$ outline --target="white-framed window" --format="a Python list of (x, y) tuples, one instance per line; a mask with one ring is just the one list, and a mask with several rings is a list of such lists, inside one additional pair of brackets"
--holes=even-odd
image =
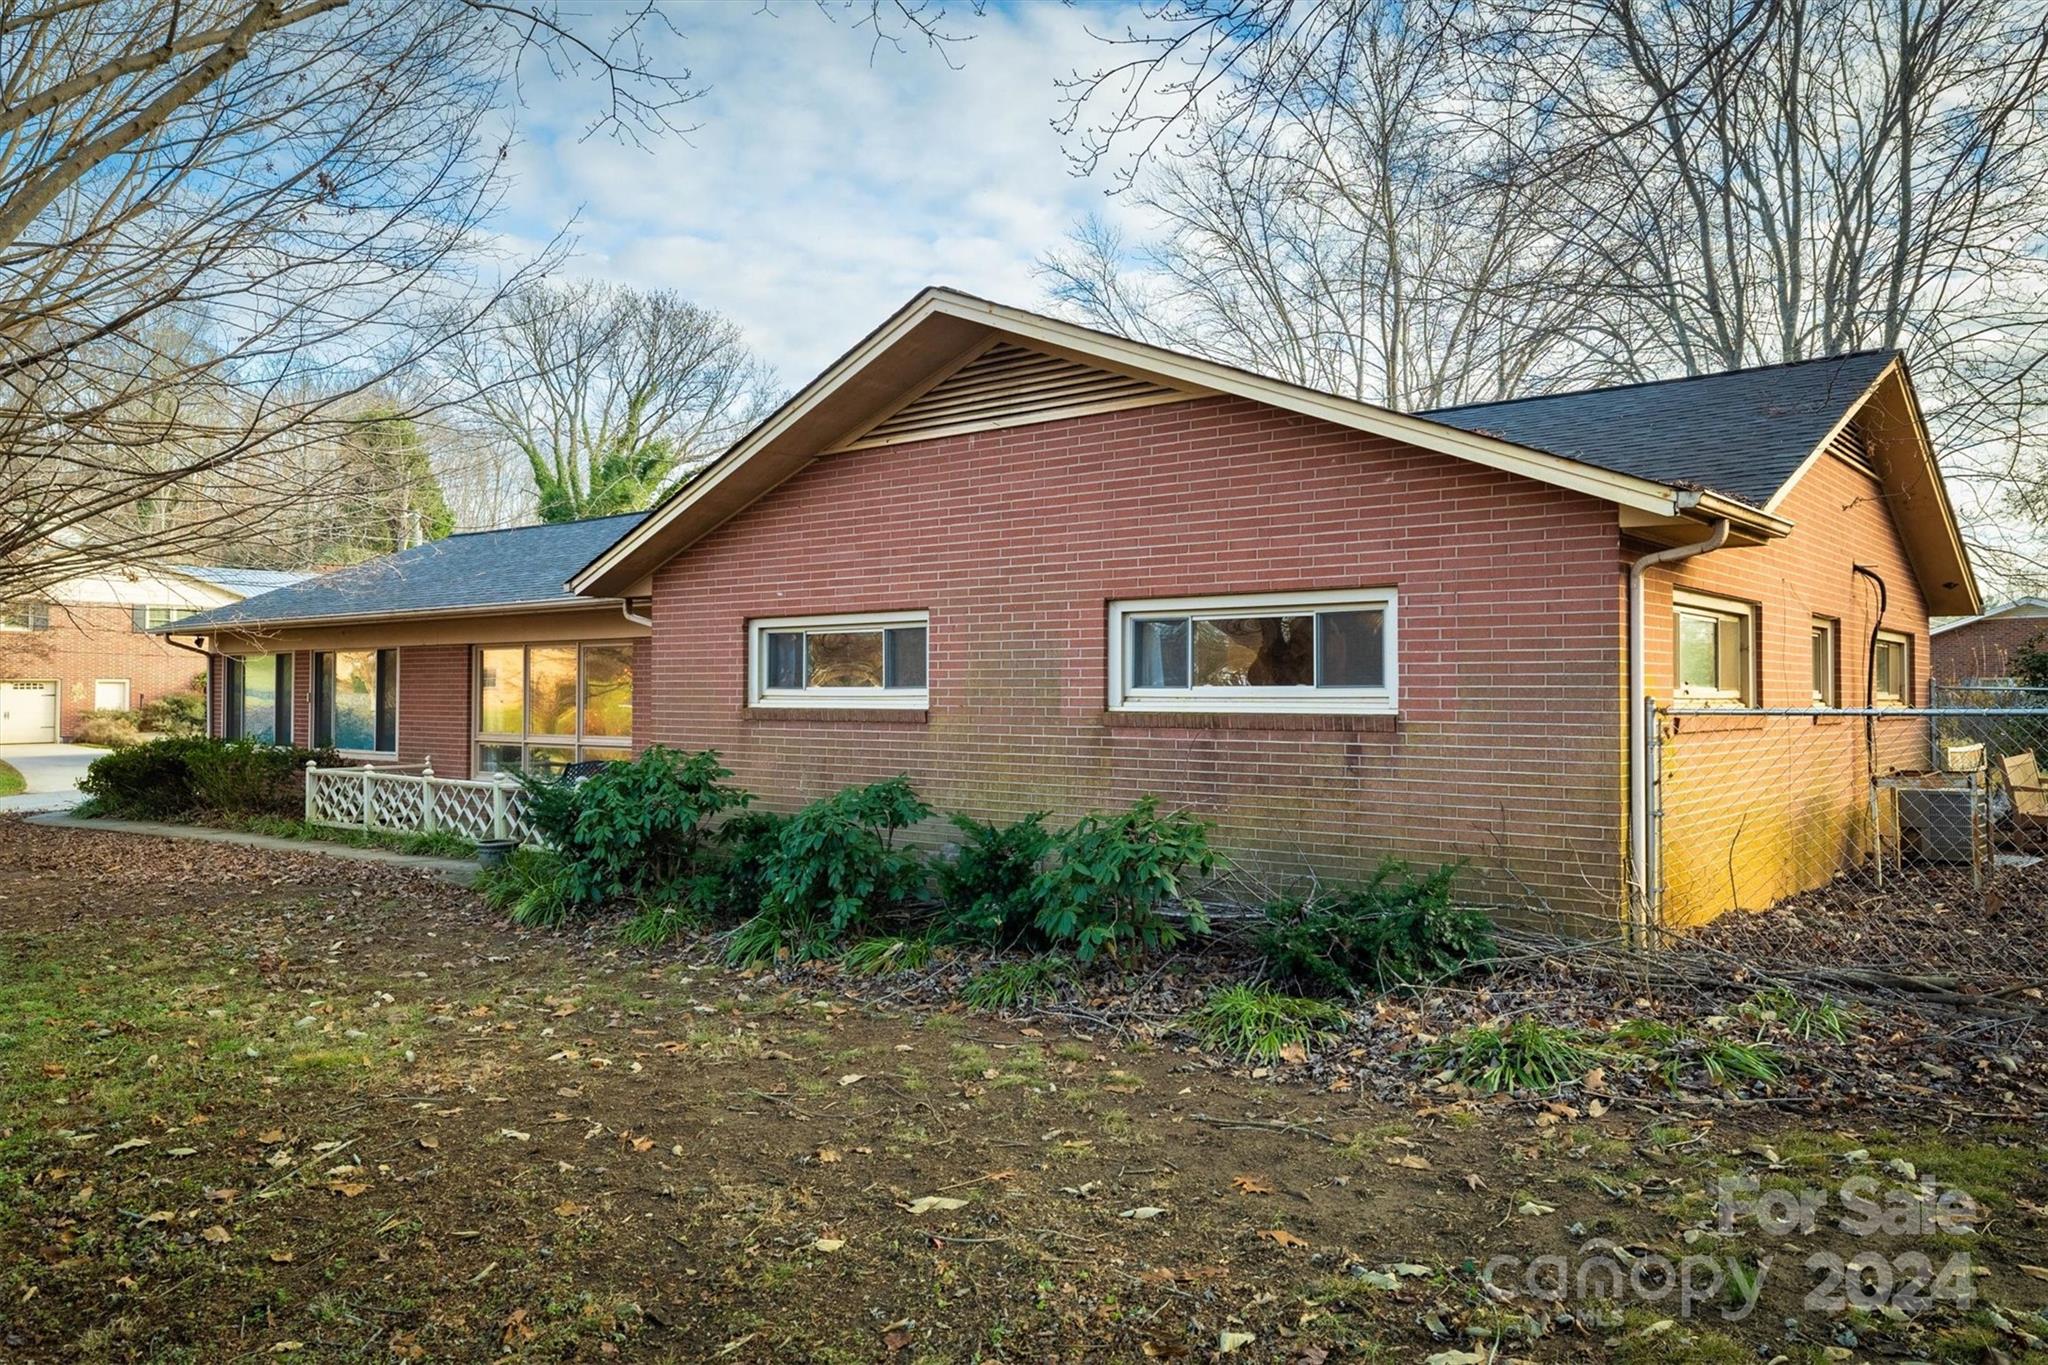
[(133, 625), (136, 632), (156, 629), (195, 613), (200, 608), (177, 605), (146, 605), (133, 608)]
[(0, 603), (0, 631), (13, 632), (29, 632), (48, 630), (50, 623), (49, 604), (40, 602), (18, 602), (14, 603)]
[(359, 754), (393, 755), (398, 751), (398, 650), (390, 648), (320, 652), (314, 656), (313, 722), (315, 744)]
[(1891, 632), (1879, 631), (1875, 640), (1872, 687), (1874, 704), (1880, 706), (1909, 706), (1912, 700), (1911, 637)]
[(556, 773), (575, 762), (631, 758), (635, 647), (631, 642), (569, 643), (477, 647), (474, 653), (476, 772)]
[(129, 710), (131, 693), (129, 679), (96, 679), (94, 683), (94, 710)]
[(1831, 708), (1838, 705), (1838, 624), (1831, 618), (1815, 617), (1812, 622), (1812, 705), (1816, 708)]
[(1754, 702), (1755, 611), (1750, 604), (1688, 592), (1674, 593), (1675, 689), (1677, 697), (1687, 702), (1746, 707)]
[(928, 612), (914, 612), (758, 619), (748, 622), (749, 705), (757, 707), (845, 707), (922, 710), (928, 706)]
[(1392, 714), (1396, 711), (1396, 593), (1391, 589), (1360, 589), (1111, 602), (1108, 623), (1108, 707), (1116, 711), (1147, 711)]

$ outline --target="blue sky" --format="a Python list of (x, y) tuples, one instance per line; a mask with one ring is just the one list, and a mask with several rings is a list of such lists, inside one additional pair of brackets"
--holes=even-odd
[(1103, 185), (1074, 178), (1051, 122), (1059, 110), (1054, 78), (1102, 61), (1109, 50), (1087, 33), (1116, 27), (1115, 11), (1044, 3), (1003, 6), (957, 23), (975, 36), (952, 49), (952, 64), (923, 47), (873, 50), (871, 31), (834, 19), (805, 0), (776, 0), (770, 13), (752, 0), (681, 9), (675, 51), (710, 92), (687, 110), (698, 131), (639, 149), (581, 137), (595, 93), (581, 82), (529, 84), (512, 163), (514, 186), (501, 227), (518, 240), (540, 241), (576, 212), (577, 253), (565, 273), (673, 289), (732, 316), (791, 387), (804, 382), (926, 283), (941, 283), (1026, 306), (1043, 299), (1032, 265), (1086, 212), (1121, 216)]

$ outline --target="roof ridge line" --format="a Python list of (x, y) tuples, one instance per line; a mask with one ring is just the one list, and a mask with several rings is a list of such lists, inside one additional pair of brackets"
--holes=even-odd
[(1902, 355), (1901, 349), (1894, 347), (1869, 347), (1799, 360), (1774, 362), (1705, 373), (1606, 385), (1458, 404), (1414, 411), (1409, 415), (1425, 418), (1440, 414), (1626, 391), (1762, 373), (1773, 370), (1785, 370), (1876, 355)]

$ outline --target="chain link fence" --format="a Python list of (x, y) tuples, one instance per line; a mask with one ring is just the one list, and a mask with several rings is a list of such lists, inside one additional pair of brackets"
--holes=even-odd
[(1738, 710), (1664, 705), (1654, 711), (1649, 886), (1652, 922), (1666, 930), (1687, 931), (1733, 911), (1808, 904), (1826, 912), (1915, 913), (1924, 908), (1987, 907), (2002, 897), (2048, 892), (2048, 787), (2040, 773), (2048, 761), (2048, 689), (1939, 687), (1927, 707)]

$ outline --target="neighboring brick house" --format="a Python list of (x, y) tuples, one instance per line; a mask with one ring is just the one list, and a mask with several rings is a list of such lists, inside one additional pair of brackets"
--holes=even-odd
[(51, 742), (73, 735), (85, 713), (95, 710), (138, 708), (161, 695), (196, 690), (208, 667), (205, 656), (148, 632), (194, 612), (220, 606), (300, 580), (305, 574), (192, 566), (101, 573), (67, 581), (36, 600), (0, 607), (0, 743)]
[[(1571, 926), (1611, 925), (1630, 908), (1647, 782), (1636, 697), (1681, 695), (1741, 711), (1923, 693), (1927, 614), (1971, 611), (1978, 596), (1897, 354), (1877, 354), (1406, 416), (938, 289), (921, 295), (644, 519), (589, 528), (590, 563), (566, 569), (545, 612), (583, 602), (575, 639), (632, 639), (630, 744), (715, 749), (768, 803), (785, 808), (847, 784), (906, 772), (935, 806), (991, 818), (1118, 806), (1149, 792), (1210, 819), (1239, 869), (1271, 881), (1362, 874), (1388, 854), (1425, 863), (1468, 859), (1463, 894)], [(507, 621), (508, 602), (435, 575), (446, 605), (402, 629), (375, 621), (372, 580), (355, 580), (349, 648), (397, 647), (398, 756), (465, 772), (511, 754), (483, 713), (510, 703), (477, 629), (488, 618), (501, 639), (528, 638), (547, 615)], [(248, 655), (265, 629), (296, 652), (298, 678), (344, 636), (308, 618), (324, 589), (313, 584), (198, 619), (218, 653)], [(426, 636), (442, 648), (432, 745), (403, 741)], [(415, 613), (425, 566), (395, 556), (384, 580), (404, 615)], [(541, 576), (548, 527), (498, 533)], [(566, 655), (549, 664), (549, 734), (565, 726)], [(1861, 806), (1868, 783), (1829, 771), (1825, 799)], [(329, 708), (299, 683), (302, 736)], [(445, 695), (467, 654), (465, 724)], [(565, 749), (532, 731), (519, 738), (553, 763)], [(1888, 584), (1881, 616), (1868, 578)]]
[(2015, 679), (2014, 656), (2028, 647), (2048, 647), (2048, 598), (2025, 597), (1987, 609), (1983, 614), (1934, 626), (1930, 632), (1934, 679), (1944, 683), (2009, 683)]

